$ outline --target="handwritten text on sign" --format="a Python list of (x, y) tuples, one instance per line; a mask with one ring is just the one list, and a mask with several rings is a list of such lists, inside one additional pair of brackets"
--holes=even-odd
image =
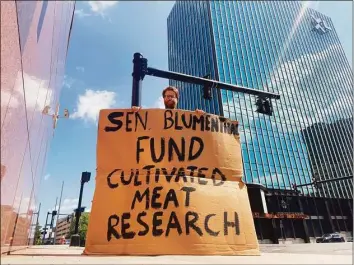
[(212, 115), (200, 116), (192, 112), (179, 110), (143, 110), (135, 113), (125, 110), (101, 110), (98, 132), (96, 188), (92, 208), (85, 251), (86, 254), (136, 254), (150, 255), (162, 254), (255, 255), (259, 253), (246, 187), (240, 180), (242, 176), (242, 164), (237, 123)]
[[(106, 170), (111, 169), (110, 173), (116, 170), (125, 176), (136, 175), (144, 175), (149, 178), (148, 174), (155, 173), (156, 178), (160, 175), (184, 176), (184, 175), (209, 178), (224, 179), (227, 174), (228, 178), (242, 176), (242, 167), (238, 129), (238, 122), (229, 120), (215, 115), (199, 115), (193, 112), (176, 110), (142, 110), (137, 113), (129, 111), (109, 111), (103, 110), (100, 115), (99, 134), (103, 136), (97, 147), (97, 154), (98, 170)], [(117, 165), (113, 169), (111, 165)]]

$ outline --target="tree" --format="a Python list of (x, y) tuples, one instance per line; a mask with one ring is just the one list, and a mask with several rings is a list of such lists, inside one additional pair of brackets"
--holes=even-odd
[[(82, 212), (79, 221), (79, 225), (78, 232), (80, 236), (80, 240), (81, 242), (85, 242), (89, 219), (89, 214), (88, 212), (84, 212), (83, 214)], [(76, 217), (74, 217), (70, 225), (70, 232), (69, 236), (73, 235), (75, 231), (75, 229)]]
[(41, 243), (41, 226), (37, 223), (36, 225), (34, 237), (34, 245), (41, 245), (42, 241)]

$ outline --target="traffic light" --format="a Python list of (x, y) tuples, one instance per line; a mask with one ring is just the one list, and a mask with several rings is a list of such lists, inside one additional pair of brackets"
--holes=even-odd
[[(212, 93), (211, 89), (212, 87), (210, 85), (204, 84), (203, 89), (203, 98), (209, 100), (213, 99), (212, 98)], [(210, 74), (208, 74), (203, 77), (205, 79), (210, 79)]]
[(292, 187), (295, 192), (298, 192), (298, 189), (296, 184), (294, 183), (293, 182)]
[(204, 99), (211, 100), (212, 98), (212, 96), (211, 87), (207, 85), (204, 85), (203, 90), (203, 97)]
[(64, 118), (69, 118), (69, 114), (70, 116), (68, 109), (64, 109)]
[(318, 183), (316, 178), (312, 178), (312, 184), (317, 188), (319, 188), (319, 183)]
[(259, 113), (267, 115), (272, 116), (273, 111), (272, 104), (270, 99), (267, 99), (263, 97), (258, 97), (256, 101), (256, 105), (257, 107), (256, 111)]
[(57, 211), (55, 210), (53, 210), (52, 213), (52, 218), (57, 215)]
[(91, 174), (90, 172), (82, 172), (81, 182), (84, 183), (89, 182)]
[(147, 72), (148, 63), (146, 58), (143, 58), (141, 54), (135, 52), (133, 62), (134, 63), (133, 72), (133, 76), (140, 79), (141, 80), (143, 80)]

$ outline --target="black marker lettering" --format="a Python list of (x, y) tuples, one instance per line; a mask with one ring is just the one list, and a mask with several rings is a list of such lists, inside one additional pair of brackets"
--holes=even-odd
[(150, 143), (151, 157), (154, 163), (156, 163), (161, 162), (164, 157), (165, 153), (165, 140), (166, 139), (162, 138), (161, 139), (160, 156), (157, 158), (155, 150), (155, 140), (156, 139), (152, 138), (150, 139)]
[(148, 111), (146, 111), (145, 114), (145, 124), (144, 121), (143, 122), (142, 118), (138, 112), (135, 113), (136, 117), (135, 131), (137, 130), (138, 120), (139, 120), (141, 125), (143, 126), (144, 130), (146, 130), (147, 123), (148, 117)]
[(192, 114), (189, 114), (189, 123), (186, 122), (186, 118), (187, 114), (185, 113), (183, 113), (182, 116), (182, 121), (183, 125), (187, 128), (190, 128), (192, 125)]
[(149, 202), (150, 198), (149, 194), (149, 188), (147, 188), (142, 195), (139, 190), (136, 191), (131, 205), (131, 209), (134, 209), (135, 207), (135, 202), (137, 199), (141, 203), (145, 196), (145, 203), (146, 201), (145, 208), (146, 210), (149, 209), (150, 201)]
[(146, 179), (146, 184), (149, 184), (150, 182), (150, 174), (151, 174), (150, 170), (156, 166), (152, 165), (148, 165), (142, 168), (146, 170), (147, 170)]
[(198, 168), (195, 166), (189, 166), (188, 165), (187, 170), (190, 170), (189, 176), (192, 177), (190, 178), (192, 183), (194, 183), (194, 171)]
[[(199, 236), (202, 236), (203, 234), (200, 228), (194, 224), (198, 221), (199, 217), (197, 213), (196, 212), (188, 211), (185, 216), (185, 220), (186, 234), (189, 235), (190, 233), (190, 228), (191, 228), (196, 231)], [(190, 220), (189, 216), (193, 217), (194, 218)]]
[(167, 208), (169, 204), (169, 202), (173, 202), (175, 207), (179, 207), (179, 205), (175, 191), (172, 189), (170, 189), (167, 194), (165, 200), (163, 207), (163, 209), (167, 209)]
[(157, 202), (158, 197), (159, 199), (161, 195), (159, 192), (164, 188), (161, 186), (158, 187), (155, 187), (153, 190), (153, 192), (151, 202), (151, 207), (155, 209), (157, 209), (161, 208), (162, 204), (163, 203)]
[(185, 159), (185, 140), (183, 136), (181, 139), (181, 149), (180, 151), (176, 143), (173, 138), (170, 138), (168, 142), (168, 160), (170, 163), (173, 159), (173, 151), (175, 152), (179, 161), (184, 161)]
[(120, 120), (116, 118), (118, 118), (123, 116), (125, 114), (122, 112), (111, 112), (107, 117), (109, 121), (113, 124), (118, 125), (114, 127), (107, 126), (103, 129), (107, 132), (113, 132), (117, 131), (122, 128), (123, 122)]
[(141, 140), (146, 140), (150, 138), (149, 136), (141, 136), (137, 138), (137, 144), (136, 159), (138, 164), (140, 161), (140, 152), (141, 154), (144, 150), (145, 149), (141, 148), (140, 143)]
[(140, 213), (139, 213), (137, 217), (137, 222), (146, 229), (142, 231), (137, 232), (139, 236), (143, 236), (147, 234), (149, 231), (149, 227), (141, 218), (142, 216), (146, 216), (148, 214), (144, 211)]
[(135, 170), (131, 169), (130, 176), (126, 181), (124, 177), (125, 177), (124, 171), (121, 172), (121, 178), (120, 176), (121, 182), (124, 185), (129, 185), (131, 182), (135, 174), (134, 175), (134, 171)]
[[(119, 221), (119, 217), (116, 215), (111, 215), (108, 219), (107, 239), (107, 241), (110, 241), (112, 237), (112, 235), (117, 239), (121, 238), (120, 237), (119, 233), (116, 231), (114, 227), (116, 227), (118, 225)], [(115, 224), (112, 224), (112, 221), (115, 221)]]
[(204, 175), (202, 171), (207, 171), (208, 169), (209, 168), (201, 167), (203, 168), (199, 168), (198, 171), (198, 176), (197, 174), (198, 179), (198, 183), (201, 185), (205, 185), (209, 182), (206, 180), (201, 179), (204, 178), (205, 178), (205, 173)]
[(134, 180), (134, 186), (139, 186), (143, 183), (140, 181), (139, 180), (139, 169), (136, 169)]
[(162, 224), (162, 220), (160, 219), (158, 219), (158, 217), (162, 217), (163, 216), (163, 212), (159, 211), (160, 212), (155, 212), (153, 216), (153, 222), (152, 220), (153, 225), (152, 232), (153, 236), (161, 236), (164, 230), (162, 229), (157, 229), (159, 225), (160, 226)]
[(166, 169), (164, 168), (162, 168), (163, 175), (165, 175), (167, 181), (170, 182), (172, 178), (172, 177), (176, 175), (177, 168), (175, 167), (174, 166), (171, 172), (172, 173), (168, 173)]
[(195, 130), (196, 130), (196, 124), (200, 124), (200, 131), (204, 131), (204, 116), (201, 116), (199, 117), (195, 115), (193, 115), (193, 122), (192, 129)]
[(156, 168), (155, 175), (155, 182), (158, 183), (159, 182), (160, 174), (160, 169), (158, 168)]
[[(164, 113), (164, 129), (168, 129), (172, 127), (174, 124), (174, 122), (172, 118), (173, 114), (171, 110), (166, 110)], [(170, 121), (171, 122), (169, 126), (167, 125), (167, 121)]]
[(206, 131), (210, 131), (211, 127), (210, 129), (210, 125), (211, 121), (210, 123), (211, 116), (210, 115), (206, 115), (206, 119), (205, 117), (206, 121), (205, 127)]
[(178, 122), (179, 118), (178, 120), (179, 115), (178, 112), (175, 112), (175, 130), (182, 130), (183, 127), (179, 125), (178, 126)]
[(219, 132), (219, 120), (216, 118), (212, 118), (211, 121), (211, 132)]
[(128, 232), (126, 230), (130, 228), (130, 224), (125, 222), (126, 218), (128, 221), (130, 218), (130, 213), (123, 213), (121, 221), (122, 221), (122, 227), (121, 231), (123, 239), (130, 239), (134, 238), (136, 233), (132, 231)]
[(190, 204), (190, 193), (196, 190), (195, 188), (191, 187), (182, 187), (181, 190), (186, 192), (185, 206), (188, 207)]
[(130, 115), (134, 114), (134, 112), (127, 112), (126, 115), (126, 130), (127, 132), (131, 132), (132, 130), (133, 129), (129, 127), (129, 124), (133, 123), (132, 122), (131, 117), (130, 119)]
[(180, 168), (179, 169), (177, 175), (175, 179), (175, 182), (179, 182), (180, 178), (182, 177), (184, 182), (187, 182), (187, 178), (185, 173), (185, 169), (182, 167)]
[[(213, 182), (214, 186), (219, 186), (224, 184), (224, 181), (228, 180), (227, 179), (225, 175), (219, 170), (221, 169), (215, 168), (214, 167), (211, 178), (213, 179)], [(219, 183), (216, 183), (216, 177), (214, 177), (218, 174), (219, 175), (221, 179)]]
[(167, 237), (169, 235), (170, 231), (171, 228), (177, 229), (178, 234), (181, 235), (182, 233), (181, 225), (180, 224), (177, 217), (175, 212), (173, 211), (172, 211), (169, 219), (167, 227), (165, 236)]
[[(192, 136), (194, 137), (191, 137), (191, 141), (189, 150), (188, 161), (191, 161), (199, 157), (204, 149), (204, 144), (201, 138)], [(200, 143), (199, 144), (199, 148), (193, 155), (194, 143), (196, 142)]]
[(109, 188), (113, 189), (118, 187), (118, 183), (112, 184), (111, 179), (112, 175), (116, 172), (122, 169), (114, 169), (107, 177), (107, 183), (109, 187)]
[(239, 219), (238, 216), (237, 212), (234, 212), (234, 222), (229, 222), (227, 218), (227, 212), (224, 212), (224, 235), (228, 235), (228, 227), (235, 227), (235, 233), (236, 235), (240, 235)]
[(216, 231), (211, 230), (209, 226), (209, 220), (211, 217), (217, 215), (215, 214), (210, 214), (206, 216), (205, 220), (204, 227), (207, 233), (212, 236), (219, 236), (217, 235), (221, 232), (220, 231), (214, 232)]

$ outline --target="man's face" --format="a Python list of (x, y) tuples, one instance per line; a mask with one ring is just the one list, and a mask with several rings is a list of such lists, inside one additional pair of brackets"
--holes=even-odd
[(168, 90), (165, 92), (164, 99), (164, 104), (166, 109), (175, 109), (177, 106), (178, 99), (177, 98), (175, 92), (171, 91), (173, 90)]

